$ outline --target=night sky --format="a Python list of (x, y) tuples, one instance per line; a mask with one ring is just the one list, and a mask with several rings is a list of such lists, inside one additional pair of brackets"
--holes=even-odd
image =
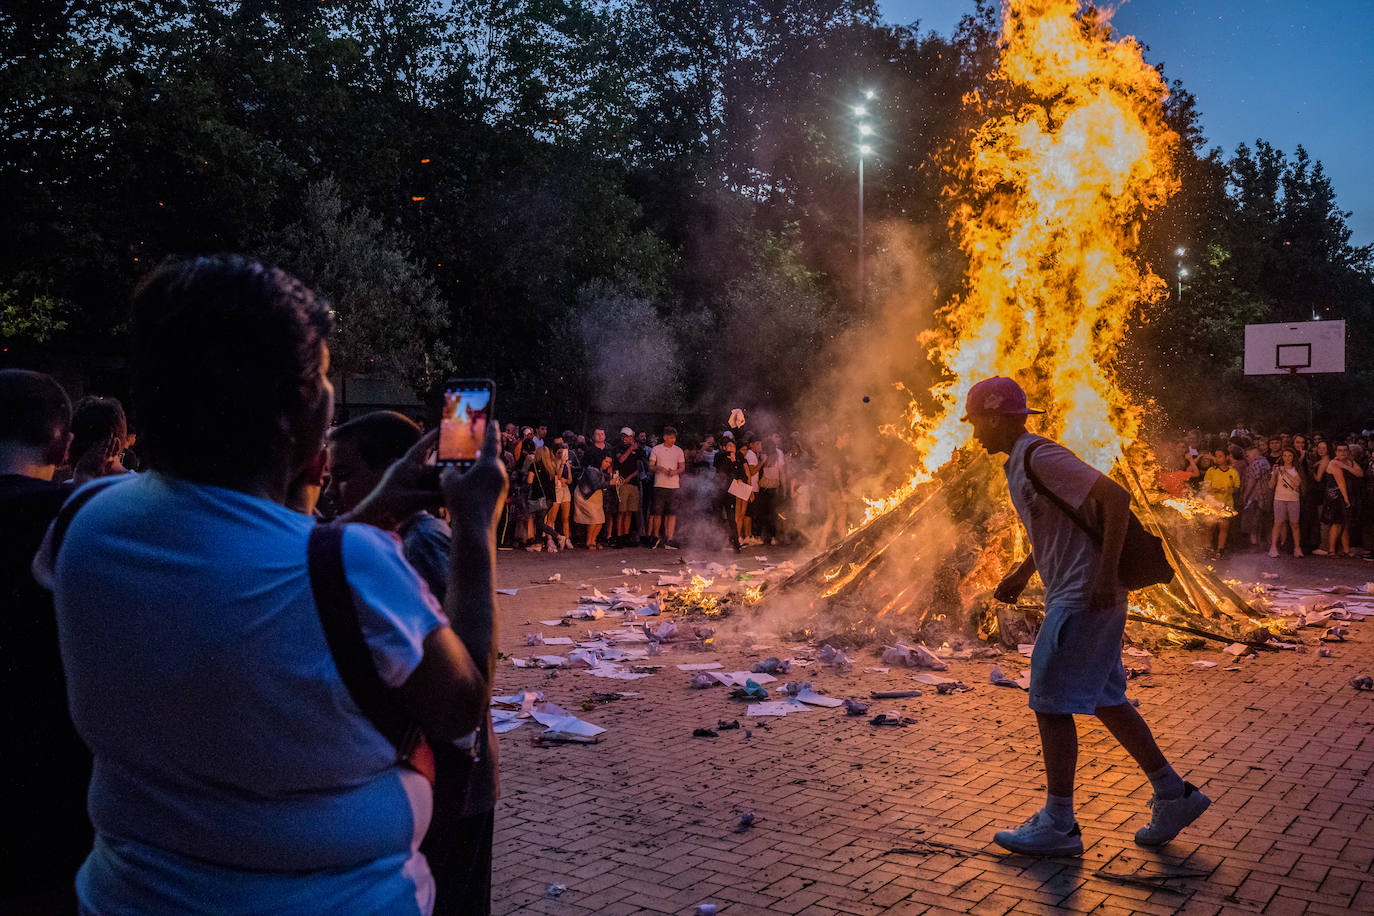
[[(1374, 0), (1193, 0), (1128, 0), (1119, 4), (1112, 23), (1118, 32), (1134, 35), (1146, 48), (1149, 63), (1163, 62), (1168, 80), (1178, 79), (1195, 95), (1209, 146), (1220, 146), (1228, 156), (1239, 143), (1262, 138), (1289, 154), (1301, 143), (1313, 158), (1321, 161), (1334, 185), (1339, 207), (1352, 212), (1353, 244), (1374, 243), (1374, 183), (1371, 179), (1374, 151)], [(907, 23), (920, 19), (922, 29), (949, 35), (961, 16), (973, 8), (973, 0), (879, 0), (879, 7), (888, 21)]]

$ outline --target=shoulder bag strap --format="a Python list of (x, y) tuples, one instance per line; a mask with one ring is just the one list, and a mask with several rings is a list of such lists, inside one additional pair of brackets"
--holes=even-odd
[(1029, 444), (1023, 455), (1023, 465), (1026, 476), (1036, 491), (1047, 497), (1096, 543), (1101, 544), (1102, 539), (1101, 534), (1090, 527), (1074, 508), (1048, 488), (1044, 484), (1035, 473), (1031, 466), (1032, 453), (1047, 441), (1043, 439)]
[(67, 498), (52, 523), (50, 553), (54, 571), (59, 550), (77, 512), (87, 504), (91, 498), (104, 490), (108, 485), (125, 480), (123, 474), (107, 478), (103, 481), (82, 487)]
[(397, 750), (399, 760), (433, 781), (433, 757), (418, 727), (391, 694), (391, 690), (377, 672), (364, 637), (344, 568), (342, 546), (344, 524), (319, 524), (310, 531), (307, 548), (309, 573), (313, 597), (331, 655), (349, 694), (367, 719)]

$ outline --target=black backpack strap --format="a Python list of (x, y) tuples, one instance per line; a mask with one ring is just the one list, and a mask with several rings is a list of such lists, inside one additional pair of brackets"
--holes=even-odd
[(1025, 475), (1037, 492), (1047, 497), (1058, 507), (1082, 530), (1095, 542), (1100, 545), (1102, 541), (1102, 535), (1089, 526), (1076, 510), (1046, 486), (1035, 473), (1031, 466), (1031, 458), (1034, 451), (1048, 441), (1041, 439), (1029, 444), (1023, 454), (1023, 464)]
[(56, 569), (56, 559), (64, 539), (77, 512), (87, 504), (89, 500), (112, 484), (125, 480), (125, 475), (118, 475), (82, 487), (68, 497), (52, 522), (50, 536), (50, 554), (53, 568)]
[(307, 549), (312, 594), (331, 655), (349, 694), (364, 715), (397, 750), (399, 760), (425, 775), (433, 783), (433, 758), (421, 732), (377, 672), (363, 634), (344, 569), (342, 543), (345, 525), (333, 523), (316, 525), (309, 534)]

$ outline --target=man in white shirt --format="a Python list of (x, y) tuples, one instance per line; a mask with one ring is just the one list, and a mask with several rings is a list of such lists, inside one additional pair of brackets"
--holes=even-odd
[(650, 451), (650, 468), (654, 475), (654, 485), (652, 511), (649, 521), (649, 535), (652, 547), (666, 546), (669, 550), (679, 548), (674, 539), (676, 523), (676, 504), (680, 487), (680, 478), (685, 466), (685, 455), (682, 449), (676, 445), (677, 431), (672, 427), (665, 427), (663, 441)]
[[(1028, 533), (1032, 553), (1005, 577), (994, 593), (995, 600), (1014, 604), (1032, 576), (1039, 572), (1045, 587), (1045, 616), (1032, 654), (1029, 699), (1040, 732), (1047, 786), (1047, 805), (1016, 829), (997, 832), (995, 842), (1013, 852), (1030, 855), (1082, 855), (1083, 843), (1072, 807), (1078, 744), (1074, 715), (1095, 715), (1135, 760), (1154, 787), (1151, 824), (1136, 832), (1136, 844), (1153, 848), (1165, 844), (1203, 813), (1211, 801), (1174, 771), (1156, 743), (1149, 726), (1126, 698), (1126, 676), (1120, 659), (1128, 595), (1117, 574), (1130, 516), (1129, 495), (1117, 482), (1084, 463), (1069, 449), (1025, 430), (1026, 415), (1043, 412), (1027, 408), (1025, 393), (1013, 379), (996, 377), (976, 383), (967, 395), (965, 420), (973, 424), (973, 437), (991, 453), (1008, 454), (1004, 468), (1012, 502)], [(1099, 544), (1046, 494), (1074, 507), (1088, 527), (1101, 532)]]

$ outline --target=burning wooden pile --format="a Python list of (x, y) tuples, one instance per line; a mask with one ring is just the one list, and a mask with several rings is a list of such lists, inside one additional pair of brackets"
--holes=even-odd
[[(811, 593), (812, 629), (845, 633), (857, 641), (909, 638), (935, 646), (963, 638), (998, 639), (1008, 646), (1030, 641), (1037, 627), (1040, 606), (1028, 601), (1013, 608), (993, 601), (992, 589), (1024, 553), (1020, 525), (1009, 505), (1001, 472), (986, 455), (961, 456), (889, 511), (865, 523), (764, 594), (764, 598)], [(1117, 477), (1132, 493), (1133, 507), (1145, 527), (1161, 537), (1176, 577), (1171, 583), (1131, 594), (1129, 635), (1134, 642), (1195, 645), (1207, 640), (1250, 643), (1262, 648), (1268, 634), (1282, 627), (1207, 568), (1187, 556), (1174, 527), (1183, 517), (1150, 501), (1134, 470)]]

